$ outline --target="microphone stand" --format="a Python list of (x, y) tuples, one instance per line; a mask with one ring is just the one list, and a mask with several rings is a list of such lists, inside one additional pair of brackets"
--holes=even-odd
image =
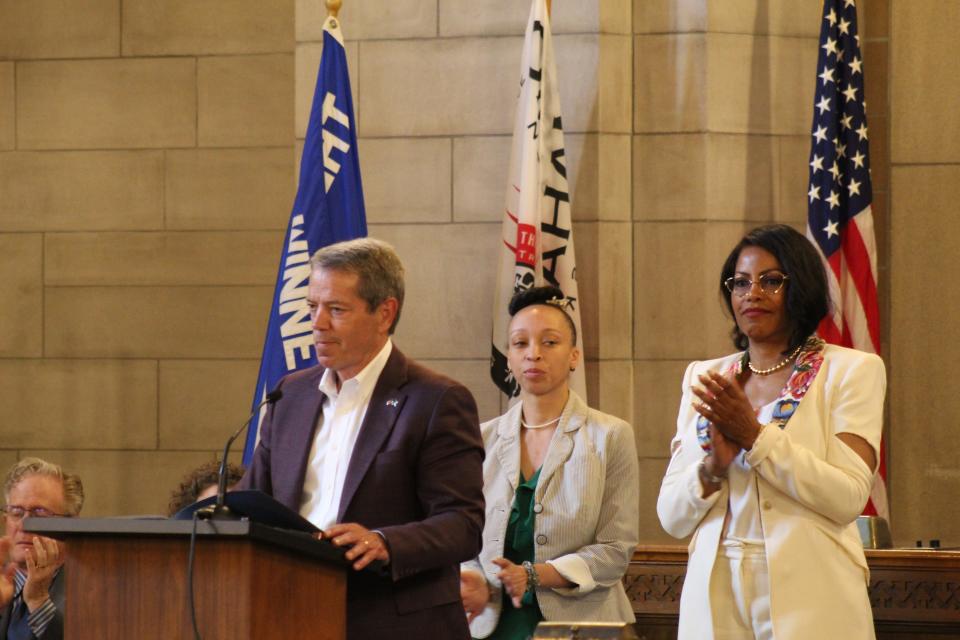
[(226, 442), (218, 472), (218, 487), (215, 504), (198, 510), (197, 514), (200, 519), (237, 519), (232, 511), (225, 505), (227, 460), (231, 446), (241, 433), (246, 429), (253, 418), (265, 405), (274, 403), (282, 397), (282, 391), (274, 388), (253, 410), (247, 419), (233, 434)]

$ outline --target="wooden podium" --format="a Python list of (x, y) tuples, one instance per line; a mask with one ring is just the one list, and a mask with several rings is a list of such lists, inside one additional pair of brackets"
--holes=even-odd
[[(198, 521), (193, 574), (194, 601), (198, 628), (204, 640), (238, 640), (305, 636), (323, 640), (345, 639), (346, 605), (346, 563), (342, 551), (305, 533), (273, 528), (246, 520)], [(188, 555), (193, 522), (161, 519), (129, 519), (29, 518), (25, 524), (26, 530), (66, 541), (68, 548), (66, 566), (66, 590), (65, 640), (166, 640), (170, 638), (193, 638), (188, 587)]]

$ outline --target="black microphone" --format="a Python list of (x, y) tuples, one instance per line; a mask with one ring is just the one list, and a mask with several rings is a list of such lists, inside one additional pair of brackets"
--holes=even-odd
[(230, 449), (237, 437), (246, 429), (253, 418), (261, 409), (265, 405), (274, 403), (283, 397), (282, 391), (278, 388), (267, 394), (264, 400), (253, 409), (250, 415), (233, 434), (226, 443), (218, 472), (218, 487), (215, 505), (202, 510), (205, 517), (222, 518), (227, 518), (231, 517), (230, 509), (224, 505), (226, 492), (227, 462)]

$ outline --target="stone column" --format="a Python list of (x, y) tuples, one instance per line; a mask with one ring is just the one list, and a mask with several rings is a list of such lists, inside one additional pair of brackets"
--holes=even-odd
[(960, 197), (960, 86), (956, 81), (960, 67), (960, 47), (956, 35), (960, 29), (960, 5), (953, 3), (890, 1), (890, 119), (891, 203), (889, 233), (890, 265), (890, 381), (892, 514), (895, 543), (912, 546), (915, 540), (940, 539), (943, 546), (960, 545), (960, 508), (955, 497), (960, 488), (958, 425), (960, 421), (960, 398), (955, 390), (960, 324), (955, 320), (960, 304), (960, 259), (953, 236), (960, 217), (957, 212)]

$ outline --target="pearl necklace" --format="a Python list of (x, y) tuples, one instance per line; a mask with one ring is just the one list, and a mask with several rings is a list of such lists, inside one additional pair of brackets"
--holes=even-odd
[(755, 367), (749, 359), (747, 363), (749, 370), (756, 375), (763, 376), (769, 375), (784, 368), (789, 363), (798, 355), (803, 345), (801, 344), (796, 347), (793, 352), (789, 354), (777, 364), (771, 367), (764, 369), (759, 369)]
[(523, 427), (529, 429), (539, 429), (547, 427), (559, 421), (561, 416), (557, 416), (557, 417), (547, 422), (537, 425), (532, 425), (527, 423), (521, 418), (520, 422)]

